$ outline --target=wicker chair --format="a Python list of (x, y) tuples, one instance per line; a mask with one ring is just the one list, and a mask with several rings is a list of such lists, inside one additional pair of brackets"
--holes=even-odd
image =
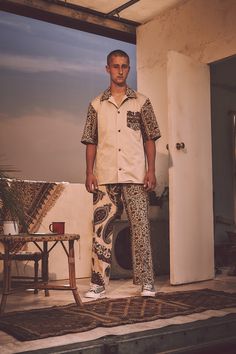
[[(27, 276), (12, 276), (12, 280), (14, 280), (17, 282), (22, 282), (22, 283), (27, 281), (27, 283), (31, 280), (32, 284), (37, 283), (39, 279), (41, 279), (38, 274), (39, 266), (39, 261), (42, 260), (42, 256), (41, 252), (30, 252), (20, 251), (12, 255), (12, 260), (19, 261), (33, 261), (34, 263), (34, 275), (33, 277)], [(0, 252), (0, 260), (4, 260), (4, 254)], [(38, 289), (34, 289), (34, 293), (36, 294), (38, 293)]]

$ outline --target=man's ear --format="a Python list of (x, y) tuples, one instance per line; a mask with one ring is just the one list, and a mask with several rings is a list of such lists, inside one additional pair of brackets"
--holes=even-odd
[(106, 65), (106, 69), (107, 73), (110, 73), (110, 69), (109, 65)]

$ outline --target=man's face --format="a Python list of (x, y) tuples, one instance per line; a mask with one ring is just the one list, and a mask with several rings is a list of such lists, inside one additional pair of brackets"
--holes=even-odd
[(110, 61), (109, 65), (106, 66), (106, 70), (110, 75), (111, 81), (117, 85), (120, 86), (122, 86), (126, 84), (126, 80), (129, 73), (130, 68), (128, 59), (127, 57), (119, 56), (112, 56), (110, 60)]

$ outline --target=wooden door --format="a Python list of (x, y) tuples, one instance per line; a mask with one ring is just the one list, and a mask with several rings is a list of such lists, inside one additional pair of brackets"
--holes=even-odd
[(214, 247), (213, 224), (212, 158), (211, 141), (211, 121), (210, 98), (210, 77), (208, 65), (197, 62), (191, 58), (171, 50), (168, 55), (167, 75), (168, 79), (168, 113), (169, 155), (170, 159), (169, 174), (170, 202), (170, 280), (171, 284), (182, 284), (214, 278)]

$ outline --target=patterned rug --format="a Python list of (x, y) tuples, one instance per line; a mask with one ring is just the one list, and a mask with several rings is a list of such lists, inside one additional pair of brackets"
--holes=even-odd
[[(13, 190), (15, 190), (19, 199), (22, 203), (26, 219), (26, 223), (28, 227), (28, 231), (32, 233), (38, 230), (44, 217), (45, 217), (47, 213), (52, 207), (60, 196), (63, 191), (65, 187), (63, 183), (56, 183), (42, 182), (19, 180), (11, 180), (11, 185)], [(12, 243), (11, 252), (18, 252), (24, 246), (23, 242)], [(0, 234), (4, 233), (3, 232), (2, 225), (0, 225)], [(22, 230), (22, 225), (19, 225), (20, 233)]]
[(18, 180), (14, 180), (11, 182), (19, 197), (23, 204), (24, 210), (26, 217), (26, 222), (31, 232), (36, 232), (43, 218), (47, 213), (49, 209), (53, 206), (60, 195), (64, 188), (63, 183), (56, 183), (42, 182), (32, 181)]
[(236, 307), (236, 293), (231, 294), (223, 292), (206, 289), (200, 290), (169, 293), (158, 293), (155, 298), (134, 297), (115, 299), (102, 299), (85, 303), (83, 309), (74, 304), (70, 304), (65, 306), (56, 306), (48, 308), (36, 309), (28, 311), (14, 312), (6, 314), (0, 316), (0, 330), (4, 331), (22, 341), (32, 340), (78, 332), (87, 331), (99, 326), (108, 327), (168, 318), (181, 315), (187, 315), (212, 309), (216, 310), (224, 308)]

